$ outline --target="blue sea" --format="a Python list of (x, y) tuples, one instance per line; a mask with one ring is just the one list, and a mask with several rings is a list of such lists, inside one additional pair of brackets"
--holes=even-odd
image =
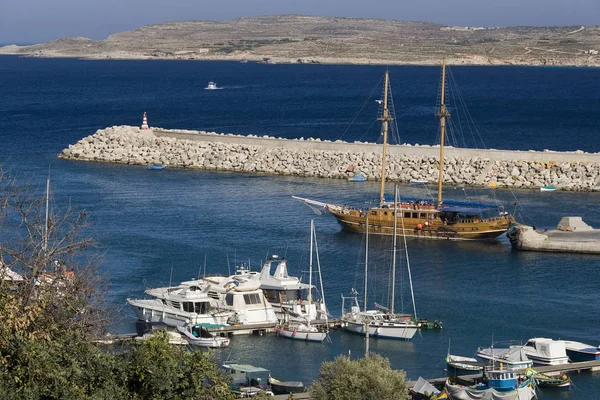
[[(315, 220), (326, 299), (333, 315), (341, 315), (341, 294), (348, 295), (353, 287), (363, 291), (364, 237), (341, 232), (333, 216), (319, 215), (292, 199), (292, 195), (359, 205), (377, 199), (377, 183), (176, 169), (150, 171), (143, 167), (67, 161), (55, 157), (64, 148), (108, 125), (139, 125), (145, 110), (151, 126), (285, 137), (377, 141), (380, 135), (376, 116), (383, 66), (275, 65), (182, 61), (97, 61), (23, 58), (0, 56), (0, 161), (5, 169), (42, 189), (49, 170), (55, 206), (86, 210), (91, 220), (90, 234), (98, 241), (105, 258), (100, 269), (109, 281), (109, 301), (123, 309), (113, 329), (123, 332), (135, 330), (125, 298), (142, 296), (144, 289), (168, 284), (188, 279), (202, 272), (231, 274), (240, 262), (258, 270), (267, 254), (285, 255), (292, 275), (307, 275), (310, 218)], [(596, 345), (600, 344), (600, 256), (515, 252), (504, 237), (493, 243), (407, 240), (417, 315), (443, 321), (443, 331), (425, 331), (409, 342), (371, 339), (370, 350), (388, 357), (393, 367), (405, 370), (409, 379), (441, 377), (445, 374), (443, 361), (450, 345), (451, 353), (472, 356), (478, 347), (501, 341), (546, 337), (577, 340)], [(476, 127), (457, 143), (477, 148), (600, 151), (597, 116), (600, 105), (600, 68), (454, 67), (450, 69)], [(365, 353), (364, 338), (334, 331), (330, 343), (319, 344), (290, 341), (270, 335), (233, 338), (231, 347), (218, 353), (221, 359), (264, 366), (280, 379), (310, 382), (316, 378), (321, 363), (341, 354), (358, 357)], [(487, 190), (445, 187), (446, 198), (499, 202), (516, 211), (521, 222), (552, 229), (563, 215), (581, 215), (591, 226), (600, 227), (599, 193)], [(437, 67), (389, 66), (397, 125), (402, 143), (436, 145), (438, 121), (434, 116), (441, 70)], [(389, 296), (390, 238), (370, 237), (369, 303), (385, 304)], [(565, 392), (542, 391), (541, 399), (576, 399), (600, 397), (600, 374), (584, 373), (571, 375), (576, 386)], [(405, 261), (400, 266), (395, 308), (411, 309)], [(435, 188), (400, 186), (402, 196), (431, 196)], [(215, 81), (223, 90), (203, 90), (208, 81)], [(453, 114), (463, 111), (457, 101)]]

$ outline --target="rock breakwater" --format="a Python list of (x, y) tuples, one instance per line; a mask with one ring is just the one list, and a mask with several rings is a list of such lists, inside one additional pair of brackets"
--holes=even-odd
[[(330, 142), (317, 139), (278, 139), (270, 137), (227, 135), (197, 131), (143, 130), (129, 126), (115, 126), (100, 130), (63, 150), (59, 155), (62, 159), (143, 165), (161, 163), (169, 167), (192, 168), (200, 169), (341, 179), (360, 173), (371, 179), (380, 179), (381, 146), (365, 143)], [(516, 188), (537, 188), (547, 185), (556, 185), (560, 190), (583, 191), (600, 190), (600, 154), (545, 152), (530, 152), (457, 149), (447, 148), (445, 160), (445, 182), (454, 185), (485, 185)], [(391, 181), (407, 182), (413, 179), (423, 179), (435, 183), (438, 178), (437, 148), (429, 146), (403, 146), (391, 146), (387, 167), (387, 179)]]

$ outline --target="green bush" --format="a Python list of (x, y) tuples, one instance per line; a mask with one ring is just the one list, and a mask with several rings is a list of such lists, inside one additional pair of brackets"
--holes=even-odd
[(317, 380), (311, 388), (311, 397), (315, 400), (371, 400), (409, 400), (409, 395), (404, 372), (391, 369), (389, 360), (378, 355), (374, 354), (367, 358), (362, 358), (354, 361), (345, 356), (337, 356), (334, 361), (323, 363)]

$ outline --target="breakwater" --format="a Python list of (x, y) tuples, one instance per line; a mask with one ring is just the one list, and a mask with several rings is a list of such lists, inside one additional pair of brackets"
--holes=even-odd
[[(63, 150), (58, 156), (63, 159), (143, 165), (158, 163), (173, 167), (342, 179), (361, 173), (372, 179), (380, 179), (382, 145), (371, 143), (332, 141), (322, 141), (318, 139), (281, 139), (270, 137), (246, 136), (198, 131), (157, 129), (143, 130), (130, 126), (114, 126), (100, 130)], [(500, 187), (525, 188), (536, 188), (547, 185), (556, 185), (560, 190), (583, 191), (600, 190), (600, 153), (575, 152), (482, 150), (445, 147), (445, 183), (459, 185), (494, 185)], [(407, 182), (413, 179), (423, 179), (433, 182), (437, 181), (439, 148), (434, 146), (391, 145), (389, 151), (386, 173), (389, 181)]]

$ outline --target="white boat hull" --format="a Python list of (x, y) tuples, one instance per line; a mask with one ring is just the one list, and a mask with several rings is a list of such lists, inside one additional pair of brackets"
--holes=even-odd
[(163, 323), (168, 326), (175, 327), (182, 326), (188, 324), (225, 324), (231, 313), (225, 313), (221, 315), (198, 314), (192, 313), (185, 313), (166, 306), (159, 300), (151, 299), (147, 300), (128, 300), (138, 320), (154, 323)]
[(229, 346), (230, 340), (229, 338), (217, 336), (209, 337), (196, 337), (190, 334), (187, 328), (183, 327), (177, 327), (178, 331), (183, 335), (189, 344), (195, 346), (209, 348), (218, 348), (225, 347)]
[(295, 340), (307, 341), (311, 341), (322, 342), (327, 336), (326, 332), (311, 331), (301, 330), (296, 330), (284, 328), (280, 328), (275, 331), (280, 336)]
[[(373, 337), (394, 339), (409, 340), (415, 335), (418, 330), (417, 325), (397, 323), (384, 323), (382, 324), (376, 323), (374, 324), (370, 324), (368, 329), (369, 335)], [(344, 329), (351, 332), (363, 335), (366, 335), (366, 325), (361, 322), (342, 320)]]

